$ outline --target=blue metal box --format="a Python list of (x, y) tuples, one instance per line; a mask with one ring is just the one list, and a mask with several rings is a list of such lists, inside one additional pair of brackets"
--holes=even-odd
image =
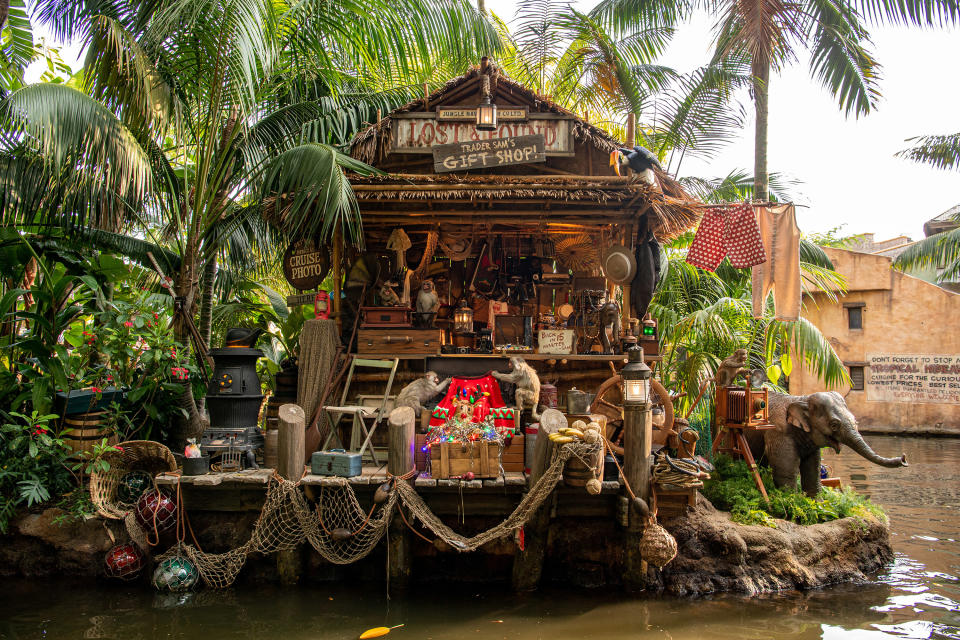
[(342, 449), (333, 449), (331, 450), (314, 452), (311, 457), (311, 470), (314, 475), (349, 477), (360, 475), (362, 471), (361, 453), (349, 453)]

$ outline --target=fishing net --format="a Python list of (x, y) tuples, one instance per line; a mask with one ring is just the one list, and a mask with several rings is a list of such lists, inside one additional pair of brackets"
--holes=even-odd
[(490, 541), (513, 534), (524, 526), (549, 496), (561, 478), (566, 461), (576, 457), (589, 466), (595, 463), (600, 445), (577, 442), (555, 448), (549, 466), (509, 516), (496, 526), (470, 538), (458, 534), (440, 520), (423, 501), (412, 486), (401, 478), (394, 478), (393, 487), (379, 505), (376, 498), (368, 512), (362, 508), (351, 485), (346, 478), (331, 479), (332, 484), (320, 486), (315, 507), (311, 507), (298, 482), (283, 480), (276, 475), (268, 488), (265, 503), (250, 538), (244, 545), (222, 553), (206, 553), (192, 545), (181, 543), (159, 557), (160, 562), (177, 556), (187, 559), (197, 570), (204, 583), (213, 588), (225, 588), (233, 583), (251, 553), (267, 554), (291, 549), (306, 541), (327, 561), (341, 565), (353, 563), (369, 554), (385, 534), (399, 500), (410, 511), (412, 522), (408, 521), (411, 527), (417, 521), (453, 548), (462, 552), (473, 551)]
[(268, 554), (292, 549), (302, 542), (308, 542), (327, 561), (337, 564), (350, 564), (368, 555), (385, 533), (397, 497), (393, 491), (382, 505), (374, 505), (367, 513), (362, 509), (352, 488), (345, 478), (334, 487), (322, 487), (315, 509), (311, 508), (298, 483), (274, 477), (276, 481), (270, 484), (264, 506), (250, 538), (244, 545), (222, 553), (207, 553), (190, 544), (183, 544), (160, 556), (161, 560), (179, 553), (189, 559), (197, 568), (204, 583), (213, 588), (224, 588), (233, 583), (251, 553)]
[(567, 460), (576, 457), (588, 466), (592, 466), (596, 458), (603, 458), (595, 455), (599, 450), (601, 444), (571, 443), (564, 446), (554, 448), (550, 464), (544, 473), (507, 518), (499, 524), (470, 538), (458, 534), (445, 524), (433, 513), (416, 492), (414, 488), (405, 483), (398, 483), (397, 486), (404, 505), (409, 509), (414, 520), (418, 520), (428, 529), (453, 548), (462, 552), (474, 551), (489, 542), (502, 537), (510, 536), (525, 525), (534, 513), (550, 495), (562, 476), (562, 472)]

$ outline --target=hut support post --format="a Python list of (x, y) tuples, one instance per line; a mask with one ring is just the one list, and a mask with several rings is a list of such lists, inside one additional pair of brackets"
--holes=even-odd
[[(550, 501), (546, 501), (531, 517), (530, 521), (524, 526), (524, 550), (516, 547), (512, 575), (512, 583), (515, 591), (528, 591), (536, 589), (540, 581), (548, 539), (550, 514)], [(534, 458), (531, 464), (531, 471), (528, 482), (532, 488), (549, 467), (552, 456), (552, 442), (549, 438), (549, 434), (557, 431), (557, 426), (541, 422), (534, 450)]]
[(338, 327), (342, 328), (341, 305), (341, 289), (343, 278), (342, 270), (343, 252), (343, 241), (342, 229), (336, 225), (333, 235), (332, 261), (333, 283), (333, 311)]
[[(626, 480), (636, 496), (646, 501), (649, 499), (651, 463), (650, 459), (652, 440), (652, 417), (651, 404), (632, 406), (624, 404), (624, 459), (623, 472)], [(640, 541), (642, 537), (644, 523), (641, 514), (631, 505), (629, 512), (629, 522), (626, 533), (625, 563), (623, 581), (628, 590), (642, 590), (646, 585), (647, 567), (640, 554)]]
[[(388, 419), (388, 428), (389, 442), (387, 471), (393, 476), (403, 476), (415, 468), (414, 456), (416, 415), (413, 409), (408, 407), (401, 407), (392, 411)], [(389, 535), (388, 573), (390, 584), (402, 590), (409, 585), (412, 574), (412, 563), (411, 534), (397, 511), (390, 524)], [(395, 509), (405, 509), (402, 504), (398, 502)], [(399, 480), (395, 482), (412, 482), (412, 479)]]
[[(278, 472), (285, 480), (298, 481), (303, 476), (304, 464), (305, 414), (302, 408), (294, 404), (284, 404), (279, 408), (278, 415), (279, 426), (278, 441)], [(277, 551), (277, 569), (281, 583), (289, 585), (296, 584), (300, 579), (302, 567), (302, 545), (298, 545), (295, 549)]]

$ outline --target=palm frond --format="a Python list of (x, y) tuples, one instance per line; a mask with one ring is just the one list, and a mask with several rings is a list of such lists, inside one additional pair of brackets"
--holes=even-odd
[(893, 261), (893, 267), (902, 270), (932, 268), (945, 268), (937, 277), (937, 282), (947, 282), (957, 277), (958, 270), (956, 262), (960, 262), (960, 227), (951, 230), (935, 234), (911, 245)]
[(916, 142), (915, 146), (898, 152), (896, 156), (932, 166), (935, 168), (947, 170), (960, 169), (960, 133), (946, 135), (933, 135), (916, 137), (907, 139), (907, 142)]

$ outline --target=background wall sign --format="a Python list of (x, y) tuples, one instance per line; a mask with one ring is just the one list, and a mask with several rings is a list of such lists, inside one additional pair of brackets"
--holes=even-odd
[(868, 401), (934, 403), (960, 404), (960, 355), (935, 355), (873, 354), (867, 356), (869, 364), (865, 385)]
[(549, 156), (570, 157), (575, 156), (571, 125), (572, 120), (561, 117), (549, 118), (538, 118), (535, 113), (527, 122), (502, 122), (495, 131), (477, 131), (474, 122), (438, 121), (434, 113), (411, 113), (394, 119), (391, 153), (432, 153), (432, 148), (438, 145), (534, 135), (544, 136), (545, 155)]
[(326, 247), (317, 247), (313, 241), (307, 240), (303, 240), (292, 243), (283, 255), (283, 270), (286, 280), (295, 288), (302, 291), (318, 288), (329, 271), (329, 255)]
[(434, 158), (434, 170), (438, 173), (528, 163), (546, 162), (544, 135), (524, 136), (438, 145), (432, 147)]

